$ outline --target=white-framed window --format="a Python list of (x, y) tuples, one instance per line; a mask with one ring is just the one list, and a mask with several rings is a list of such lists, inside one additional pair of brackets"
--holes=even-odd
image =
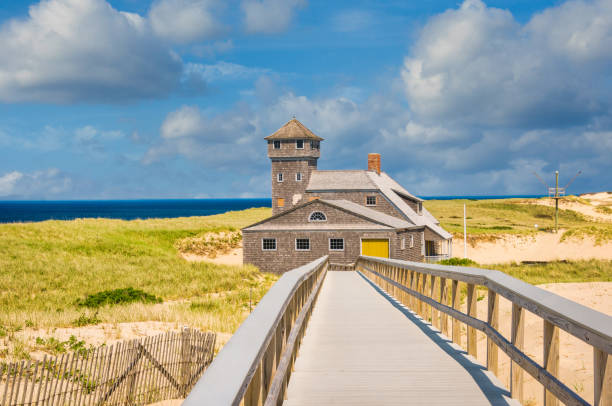
[(304, 149), (304, 140), (296, 140), (296, 149)]
[(400, 244), (400, 249), (403, 250), (405, 249), (406, 242), (406, 238), (402, 236)]
[(330, 238), (329, 241), (329, 250), (332, 251), (343, 251), (344, 249), (344, 239), (342, 238)]
[(369, 206), (375, 206), (377, 203), (377, 197), (375, 196), (366, 196), (366, 205)]
[(409, 243), (410, 248), (413, 248), (414, 246), (414, 235), (410, 235), (410, 245)]
[(301, 172), (297, 172), (296, 175), (296, 181), (302, 181), (302, 174)]
[(326, 216), (323, 212), (317, 211), (310, 213), (309, 220), (311, 222), (322, 222), (327, 220), (326, 217)]
[(283, 182), (283, 173), (277, 173), (277, 182)]
[(276, 239), (274, 238), (263, 238), (262, 241), (262, 250), (265, 251), (276, 251), (277, 248), (276, 243)]
[(296, 238), (295, 243), (295, 249), (298, 251), (309, 251), (310, 249), (310, 239), (306, 238)]
[(277, 140), (274, 140), (273, 143), (273, 149), (280, 149), (281, 147), (281, 141)]
[(311, 149), (313, 149), (314, 151), (314, 149), (318, 150), (320, 148), (320, 144), (319, 141), (311, 141), (310, 143)]

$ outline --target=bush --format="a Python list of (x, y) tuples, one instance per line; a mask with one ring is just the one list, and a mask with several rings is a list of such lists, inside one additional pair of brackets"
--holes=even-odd
[(135, 302), (150, 303), (161, 303), (162, 299), (151, 294), (145, 292), (141, 290), (130, 287), (122, 289), (107, 290), (89, 295), (83, 300), (79, 299), (76, 304), (83, 307), (96, 308), (106, 305), (126, 304)]
[(476, 262), (467, 258), (448, 258), (450, 259), (445, 259), (438, 262), (440, 264), (444, 265), (465, 266), (473, 266), (478, 265)]
[(76, 327), (80, 327), (88, 325), (95, 325), (101, 323), (102, 320), (98, 318), (98, 311), (96, 311), (93, 315), (89, 316), (88, 316), (84, 313), (81, 314), (78, 319), (74, 320), (73, 323)]

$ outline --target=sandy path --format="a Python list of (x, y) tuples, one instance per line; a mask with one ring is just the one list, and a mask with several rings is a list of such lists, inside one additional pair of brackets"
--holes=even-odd
[(206, 256), (199, 255), (186, 253), (181, 253), (181, 255), (184, 259), (188, 261), (199, 262), (209, 262), (222, 265), (233, 265), (238, 266), (242, 265), (243, 252), (243, 248), (232, 249), (229, 253), (217, 255), (214, 259)]
[[(585, 259), (612, 259), (612, 240), (597, 246), (592, 238), (584, 238), (583, 240), (571, 239), (561, 242), (560, 239), (564, 230), (560, 230), (558, 234), (541, 232), (532, 236), (520, 236), (509, 234), (501, 235), (500, 239), (490, 242), (478, 242), (474, 248), (468, 242), (467, 249), (467, 257), (481, 264), (488, 264), (527, 261), (578, 260)], [(453, 239), (453, 256), (463, 258), (463, 239), (459, 237)]]
[[(559, 377), (561, 381), (588, 401), (593, 402), (593, 351), (591, 346), (563, 331), (560, 331), (560, 370)], [(612, 282), (592, 282), (590, 283), (568, 283), (539, 285), (539, 287), (612, 316)], [(543, 356), (543, 323), (541, 318), (527, 311), (525, 323), (525, 352), (542, 365)], [(527, 374), (525, 374), (525, 405), (541, 405), (543, 401), (543, 387)], [(510, 337), (511, 315), (511, 302), (500, 297), (500, 331), (506, 338)], [(500, 351), (499, 356), (499, 362), (500, 379), (509, 388), (509, 358)], [(486, 366), (486, 338), (484, 334), (478, 333), (478, 360)], [(487, 297), (485, 292), (479, 292), (480, 296), (485, 296), (477, 305), (478, 318), (486, 321), (487, 303)]]

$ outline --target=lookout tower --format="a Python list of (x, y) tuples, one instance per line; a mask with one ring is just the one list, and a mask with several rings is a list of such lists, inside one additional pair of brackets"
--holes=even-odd
[(271, 160), (272, 202), (273, 216), (294, 206), (302, 200), (312, 172), (317, 169), (317, 161), (320, 156), (320, 142), (324, 139), (316, 135), (297, 120), (293, 118), (271, 135), (264, 138), (268, 144), (268, 156)]

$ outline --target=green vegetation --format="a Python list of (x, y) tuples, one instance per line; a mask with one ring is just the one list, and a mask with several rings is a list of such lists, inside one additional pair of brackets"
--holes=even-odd
[(46, 339), (39, 337), (36, 338), (36, 344), (39, 349), (55, 355), (69, 351), (77, 352), (81, 355), (86, 355), (95, 348), (92, 346), (87, 347), (85, 342), (77, 339), (74, 335), (71, 335), (68, 341), (61, 341), (53, 337), (49, 337)]
[(529, 264), (519, 264), (515, 263), (490, 265), (480, 265), (473, 261), (468, 259), (450, 258), (452, 259), (437, 262), (444, 265), (450, 265), (469, 266), (500, 271), (534, 285), (548, 283), (598, 282), (607, 282), (612, 281), (612, 260), (600, 260), (564, 261), (557, 261)]
[[(472, 243), (484, 240), (495, 240), (500, 234), (513, 234), (530, 235), (540, 232), (551, 232), (554, 228), (554, 207), (537, 203), (543, 199), (506, 199), (502, 200), (430, 200), (425, 203), (426, 208), (440, 221), (441, 226), (457, 236), (462, 236), (463, 230), (463, 205), (466, 204), (468, 242)], [(601, 243), (612, 239), (612, 223), (592, 220), (573, 210), (565, 209), (559, 209), (559, 228), (566, 230), (562, 238), (583, 238), (588, 235)], [(573, 196), (569, 196), (565, 198), (580, 203), (589, 204), (586, 200)]]
[(97, 308), (106, 305), (126, 304), (135, 302), (150, 303), (162, 303), (162, 299), (138, 289), (130, 287), (122, 289), (107, 290), (88, 295), (84, 300), (78, 299), (77, 298), (76, 305), (92, 308)]
[[(247, 225), (267, 217), (272, 213), (268, 207), (205, 217), (124, 221), (107, 219), (82, 219), (71, 221), (48, 221), (36, 223), (0, 224), (0, 333), (11, 336), (27, 324), (33, 328), (46, 328), (80, 326), (89, 324), (143, 321), (160, 321), (184, 324), (208, 330), (232, 333), (249, 312), (249, 296), (255, 305), (276, 279), (274, 275), (261, 273), (253, 266), (225, 266), (202, 262), (188, 262), (181, 257), (176, 246), (178, 241), (211, 233), (231, 233)], [(97, 308), (96, 314), (84, 313), (82, 305)], [(163, 298), (164, 303), (153, 303), (152, 297)]]
[(612, 208), (608, 206), (604, 206), (600, 205), (595, 208), (596, 211), (603, 214), (612, 215)]
[(179, 252), (206, 256), (212, 258), (216, 257), (218, 253), (224, 254), (241, 245), (242, 237), (241, 233), (238, 231), (231, 230), (227, 233), (206, 233), (193, 237), (188, 237), (177, 241), (175, 245)]

